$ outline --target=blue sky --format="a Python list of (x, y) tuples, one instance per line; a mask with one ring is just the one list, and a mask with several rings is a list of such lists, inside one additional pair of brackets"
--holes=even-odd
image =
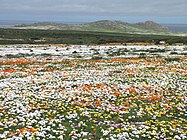
[(106, 20), (104, 19), (113, 20), (120, 20), (128, 22), (139, 22), (147, 20), (151, 20), (155, 21), (159, 23), (178, 23), (187, 24), (187, 0), (0, 0), (0, 20), (14, 20), (37, 21), (50, 21), (73, 22), (87, 22), (99, 20)]

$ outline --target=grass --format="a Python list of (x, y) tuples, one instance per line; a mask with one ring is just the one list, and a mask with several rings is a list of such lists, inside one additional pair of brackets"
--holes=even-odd
[(132, 34), (116, 32), (110, 32), (102, 31), (104, 32), (90, 31), (71, 31), (65, 30), (67, 31), (59, 30), (47, 30), (21, 29), (0, 29), (0, 38), (3, 38), (0, 40), (0, 44), (51, 44), (88, 44), (86, 45), (95, 44), (118, 43), (124, 44), (127, 43), (144, 42), (148, 43), (152, 43), (154, 39), (155, 44), (158, 44), (160, 40), (163, 40), (170, 44), (177, 43), (182, 43), (187, 44), (187, 37), (176, 36), (160, 35), (150, 35), (136, 34)]
[(174, 61), (179, 62), (180, 60), (180, 58), (176, 58), (178, 57), (174, 58), (166, 58), (164, 59), (168, 62), (173, 62)]

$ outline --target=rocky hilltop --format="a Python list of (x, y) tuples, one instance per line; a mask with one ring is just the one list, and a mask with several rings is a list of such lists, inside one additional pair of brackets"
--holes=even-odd
[(25, 24), (17, 25), (13, 28), (24, 29), (36, 29), (55, 30), (69, 30), (88, 31), (99, 31), (104, 32), (102, 31), (109, 32), (114, 32), (139, 33), (165, 33), (169, 32), (167, 28), (159, 24), (152, 21), (149, 21), (141, 22), (133, 24), (121, 21), (104, 20), (100, 20), (100, 21), (93, 22), (81, 24), (69, 24), (50, 22), (40, 22), (29, 24)]

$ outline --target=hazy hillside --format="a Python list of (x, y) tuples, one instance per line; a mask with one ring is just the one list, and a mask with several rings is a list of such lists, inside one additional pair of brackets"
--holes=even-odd
[(82, 24), (67, 24), (61, 23), (45, 22), (41, 22), (30, 24), (25, 24), (17, 25), (13, 28), (22, 29), (37, 29), (56, 30), (70, 30), (87, 31), (98, 31), (113, 32), (117, 32), (136, 33), (147, 33), (160, 34), (169, 33), (168, 29), (152, 21), (147, 21), (139, 23), (134, 24), (126, 23), (128, 22), (116, 21), (106, 20), (103, 20), (99, 21)]

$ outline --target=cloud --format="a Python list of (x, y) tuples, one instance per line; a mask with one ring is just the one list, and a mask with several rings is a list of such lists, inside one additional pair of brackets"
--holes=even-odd
[(187, 4), (186, 0), (114, 0), (60, 0), (1, 0), (0, 9), (0, 16), (30, 16), (34, 17), (41, 16), (45, 17), (50, 16), (54, 16), (58, 17), (63, 16), (99, 16), (150, 16), (162, 17), (167, 16), (165, 17), (175, 16), (175, 17), (179, 16), (183, 17), (187, 16)]

